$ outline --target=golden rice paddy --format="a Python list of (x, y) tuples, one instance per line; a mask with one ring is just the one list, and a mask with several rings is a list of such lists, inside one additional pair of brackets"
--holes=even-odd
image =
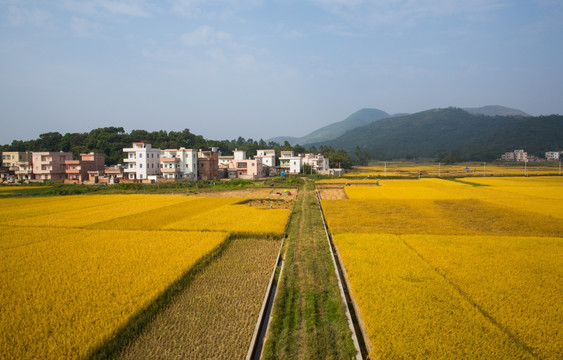
[(289, 214), (289, 209), (274, 209), (236, 205), (245, 199), (204, 198), (160, 195), (90, 195), (65, 197), (0, 199), (0, 358), (38, 359), (84, 358), (113, 338), (130, 321), (156, 299), (177, 280), (187, 273), (193, 265), (223, 244), (231, 233), (282, 234)]
[(345, 190), (349, 200), (322, 200), (325, 215), (346, 271), (353, 295), (364, 323), (372, 358), (535, 358), (558, 359), (563, 356), (563, 333), (559, 330), (563, 319), (563, 236), (562, 209), (563, 179), (558, 177), (514, 178), (473, 178), (464, 183), (435, 179), (409, 180), (379, 180), (379, 186), (346, 186)]

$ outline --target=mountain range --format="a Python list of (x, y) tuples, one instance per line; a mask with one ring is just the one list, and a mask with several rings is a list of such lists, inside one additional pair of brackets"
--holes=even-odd
[[(283, 144), (286, 140), (292, 145), (300, 144), (301, 145), (307, 145), (317, 143), (322, 143), (336, 138), (344, 134), (348, 131), (377, 121), (383, 119), (400, 117), (410, 115), (406, 113), (389, 114), (383, 110), (371, 108), (365, 108), (355, 112), (343, 120), (320, 128), (302, 137), (280, 136), (268, 139), (267, 141), (272, 141)], [(476, 108), (464, 108), (463, 110), (473, 114), (480, 114), (490, 116), (531, 116), (520, 110), (496, 105), (489, 105)]]
[(330, 146), (336, 149), (343, 149), (351, 154), (358, 153), (366, 154), (373, 159), (385, 159), (435, 157), (439, 153), (456, 151), (466, 160), (494, 160), (503, 153), (517, 149), (524, 149), (531, 154), (542, 155), (546, 151), (554, 151), (563, 150), (563, 116), (556, 115), (533, 117), (519, 110), (495, 105), (476, 108), (455, 108), (433, 109), (411, 114), (399, 114), (391, 115), (379, 109), (363, 109), (354, 113), (344, 120), (324, 127), (300, 138), (289, 139), (283, 137), (279, 138), (310, 147)]

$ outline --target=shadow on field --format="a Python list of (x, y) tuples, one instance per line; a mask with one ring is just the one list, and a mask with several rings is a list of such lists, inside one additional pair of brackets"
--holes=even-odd
[(207, 255), (199, 260), (185, 273), (180, 278), (174, 282), (160, 295), (155, 300), (132, 317), (128, 323), (116, 330), (113, 337), (97, 348), (93, 349), (87, 359), (111, 359), (116, 357), (121, 350), (139, 335), (148, 324), (173, 301), (174, 297), (186, 288), (211, 262), (220, 257), (223, 252), (237, 235), (230, 235), (224, 242)]

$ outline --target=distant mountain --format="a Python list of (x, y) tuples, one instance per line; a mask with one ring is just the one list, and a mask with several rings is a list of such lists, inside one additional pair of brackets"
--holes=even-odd
[(376, 122), (353, 129), (332, 140), (311, 144), (316, 146), (329, 145), (336, 149), (341, 148), (353, 154), (357, 147), (369, 153), (372, 159), (387, 159), (429, 157), (434, 157), (439, 150), (451, 151), (458, 150), (468, 159), (480, 160), (498, 158), (504, 152), (522, 148), (532, 154), (540, 154), (549, 150), (563, 150), (563, 116), (557, 115), (536, 117), (510, 116), (490, 116), (479, 114), (472, 114), (460, 108), (448, 108), (446, 109), (434, 109), (400, 117), (382, 119)]
[(343, 120), (323, 127), (310, 133), (310, 134), (297, 138), (286, 136), (281, 136), (270, 139), (267, 141), (274, 141), (282, 144), (285, 140), (289, 141), (292, 145), (298, 144), (303, 145), (319, 142), (327, 141), (336, 138), (341, 135), (342, 135), (347, 131), (392, 116), (384, 111), (377, 109), (372, 109), (366, 108), (355, 112)]
[(473, 114), (480, 114), (490, 116), (530, 116), (530, 115), (520, 110), (506, 107), (498, 105), (490, 105), (476, 108), (463, 108), (463, 110)]

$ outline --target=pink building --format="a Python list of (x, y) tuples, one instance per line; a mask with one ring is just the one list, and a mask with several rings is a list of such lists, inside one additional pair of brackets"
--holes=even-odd
[(82, 182), (90, 180), (94, 177), (99, 176), (104, 174), (105, 166), (105, 154), (92, 153), (86, 154), (80, 154), (82, 160), (69, 160), (65, 161), (66, 169), (65, 171), (67, 180), (74, 182)]
[(73, 159), (72, 153), (68, 152), (33, 152), (33, 174), (36, 180), (49, 180), (56, 181), (65, 179), (65, 171), (66, 167), (65, 162)]
[(228, 167), (229, 171), (235, 170), (238, 178), (249, 179), (253, 179), (265, 176), (264, 175), (262, 161), (259, 157), (258, 159), (244, 159), (240, 160), (234, 159), (229, 161), (229, 165)]

